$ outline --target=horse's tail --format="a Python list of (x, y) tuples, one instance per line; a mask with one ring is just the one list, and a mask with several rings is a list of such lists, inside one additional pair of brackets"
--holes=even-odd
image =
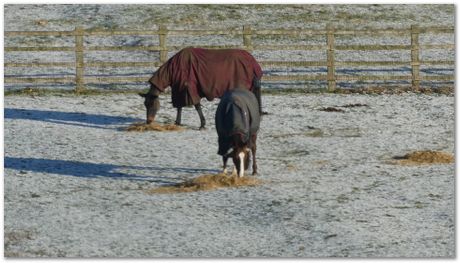
[(259, 112), (262, 116), (262, 111), (261, 94), (261, 79), (256, 76), (254, 76), (252, 84), (252, 91), (254, 94), (257, 100), (259, 108)]

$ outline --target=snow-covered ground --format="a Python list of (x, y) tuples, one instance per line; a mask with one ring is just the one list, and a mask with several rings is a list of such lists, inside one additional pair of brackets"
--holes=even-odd
[[(390, 164), (391, 157), (418, 150), (438, 150), (454, 154), (454, 96), (405, 93), (401, 95), (292, 94), (263, 96), (264, 107), (270, 114), (263, 117), (258, 143), (259, 186), (219, 189), (214, 191), (170, 194), (152, 194), (150, 189), (221, 171), (221, 159), (217, 154), (217, 138), (213, 119), (218, 100), (203, 103), (208, 130), (198, 131), (199, 119), (194, 109), (184, 109), (183, 121), (187, 130), (180, 132), (125, 132), (124, 127), (144, 119), (145, 112), (141, 98), (135, 94), (86, 96), (7, 96), (4, 101), (4, 174), (5, 256), (10, 257), (199, 257), (267, 256), (290, 257), (455, 257), (454, 206), (454, 164), (409, 166)], [(323, 28), (328, 24), (353, 28), (407, 28), (414, 23), (423, 26), (454, 26), (455, 5), (10, 5), (4, 7), (4, 31), (22, 31), (73, 30), (77, 25), (89, 29), (155, 29), (161, 24), (174, 29), (235, 28), (250, 24), (253, 29), (280, 28)], [(5, 52), (4, 62), (71, 62), (75, 60), (75, 52)], [(158, 39), (150, 36), (85, 37), (85, 46), (145, 46), (158, 44)], [(411, 60), (409, 51), (336, 51), (336, 60)], [(158, 52), (96, 52), (85, 52), (85, 61), (158, 61)], [(254, 51), (257, 60), (326, 60), (325, 51)], [(16, 37), (4, 38), (5, 46), (74, 46), (74, 37)], [(5, 76), (53, 77), (74, 76), (75, 68), (33, 68), (6, 67)], [(167, 45), (216, 45), (241, 43), (241, 36), (170, 37)], [(337, 67), (337, 74), (353, 75), (372, 74), (410, 75), (410, 67)], [(336, 44), (409, 44), (409, 37), (385, 36), (381, 37), (337, 37)], [(154, 68), (88, 68), (85, 75), (124, 76), (150, 76)], [(325, 44), (325, 37), (254, 37), (253, 44)], [(263, 69), (266, 75), (307, 73), (326, 74), (326, 67)], [(454, 44), (454, 34), (421, 34), (420, 44)], [(421, 50), (421, 60), (454, 60), (454, 50)], [(453, 75), (454, 66), (422, 66), (421, 75)], [(176, 118), (168, 98), (163, 96), (159, 121), (170, 123)], [(91, 88), (127, 89), (127, 85), (87, 86)], [(325, 83), (300, 83), (301, 88), (325, 87)], [(290, 87), (290, 83), (263, 84), (263, 88)], [(34, 87), (49, 89), (74, 87), (43, 84)], [(323, 107), (338, 107), (345, 112), (322, 112)], [(31, 85), (7, 84), (5, 90), (23, 88)], [(345, 88), (355, 88), (357, 84), (338, 83)], [(357, 103), (368, 106), (340, 107)], [(134, 88), (147, 88), (144, 83)]]
[[(259, 186), (219, 189), (214, 191), (170, 194), (150, 194), (148, 190), (220, 170), (221, 160), (217, 153), (217, 138), (213, 119), (218, 100), (203, 103), (208, 128), (204, 131), (198, 131), (199, 120), (194, 108), (183, 109), (183, 121), (187, 129), (181, 132), (127, 132), (122, 130), (132, 123), (143, 120), (145, 113), (141, 98), (135, 94), (88, 96), (6, 96), (4, 103), (5, 111), (4, 134), (5, 147), (4, 208), (5, 256), (12, 257), (228, 257), (238, 256), (261, 257), (267, 256), (288, 257), (455, 257), (454, 206), (454, 164), (409, 166), (390, 164), (391, 158), (416, 150), (438, 150), (454, 154), (454, 96), (405, 93), (400, 95), (289, 94), (263, 96), (264, 107), (270, 114), (263, 117), (258, 143)], [(172, 122), (176, 115), (167, 97), (163, 96), (158, 122)], [(322, 107), (342, 108), (345, 112), (325, 112)], [(357, 107), (340, 107), (357, 103), (368, 105)]]

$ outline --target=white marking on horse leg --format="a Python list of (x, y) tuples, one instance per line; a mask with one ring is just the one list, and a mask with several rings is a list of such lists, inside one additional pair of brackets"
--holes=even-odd
[(224, 168), (222, 173), (225, 175), (227, 174), (227, 168)]
[(244, 160), (245, 154), (243, 150), (242, 152), (240, 152), (238, 156), (240, 160), (240, 166), (239, 177), (243, 177), (244, 175)]

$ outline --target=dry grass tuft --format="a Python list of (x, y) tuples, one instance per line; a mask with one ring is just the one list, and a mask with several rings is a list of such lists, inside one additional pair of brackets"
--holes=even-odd
[(235, 176), (225, 175), (221, 173), (217, 174), (205, 174), (198, 177), (176, 185), (155, 188), (147, 191), (147, 193), (152, 194), (160, 194), (183, 193), (201, 191), (207, 191), (214, 190), (219, 188), (230, 187), (253, 186), (259, 185), (261, 182), (257, 179), (252, 176), (245, 176), (241, 178)]
[(153, 131), (159, 131), (163, 132), (168, 131), (183, 131), (184, 129), (183, 127), (172, 124), (164, 124), (164, 125), (157, 123), (145, 124), (147, 123), (133, 123), (128, 128), (127, 126), (126, 131), (134, 131), (138, 132)]
[(38, 19), (40, 20), (35, 20), (35, 24), (37, 25), (44, 26), (48, 25), (48, 22), (50, 21), (43, 19)]
[(432, 164), (443, 164), (450, 163), (454, 162), (454, 156), (448, 153), (437, 151), (433, 151), (427, 150), (429, 151), (417, 151), (407, 154), (403, 156), (397, 156), (393, 157), (397, 164), (406, 165)]

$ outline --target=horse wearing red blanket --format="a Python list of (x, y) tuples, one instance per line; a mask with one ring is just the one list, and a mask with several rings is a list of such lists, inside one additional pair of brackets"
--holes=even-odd
[(209, 101), (222, 97), (227, 90), (231, 90), (237, 87), (243, 88), (252, 91), (257, 99), (259, 106), (259, 111), (261, 112), (261, 90), (260, 80), (262, 76), (262, 70), (260, 66), (252, 55), (246, 51), (237, 49), (214, 50), (210, 49), (194, 48), (185, 48), (173, 56), (157, 70), (149, 80), (151, 86), (149, 91), (145, 94), (139, 94), (145, 98), (144, 104), (146, 108), (146, 122), (149, 123), (153, 122), (160, 107), (159, 96), (167, 87), (171, 87), (171, 96), (173, 107), (177, 108), (176, 125), (181, 125), (181, 117), (182, 107), (194, 105), (200, 117), (200, 129), (204, 129), (206, 122), (201, 109), (200, 98), (205, 98)]

